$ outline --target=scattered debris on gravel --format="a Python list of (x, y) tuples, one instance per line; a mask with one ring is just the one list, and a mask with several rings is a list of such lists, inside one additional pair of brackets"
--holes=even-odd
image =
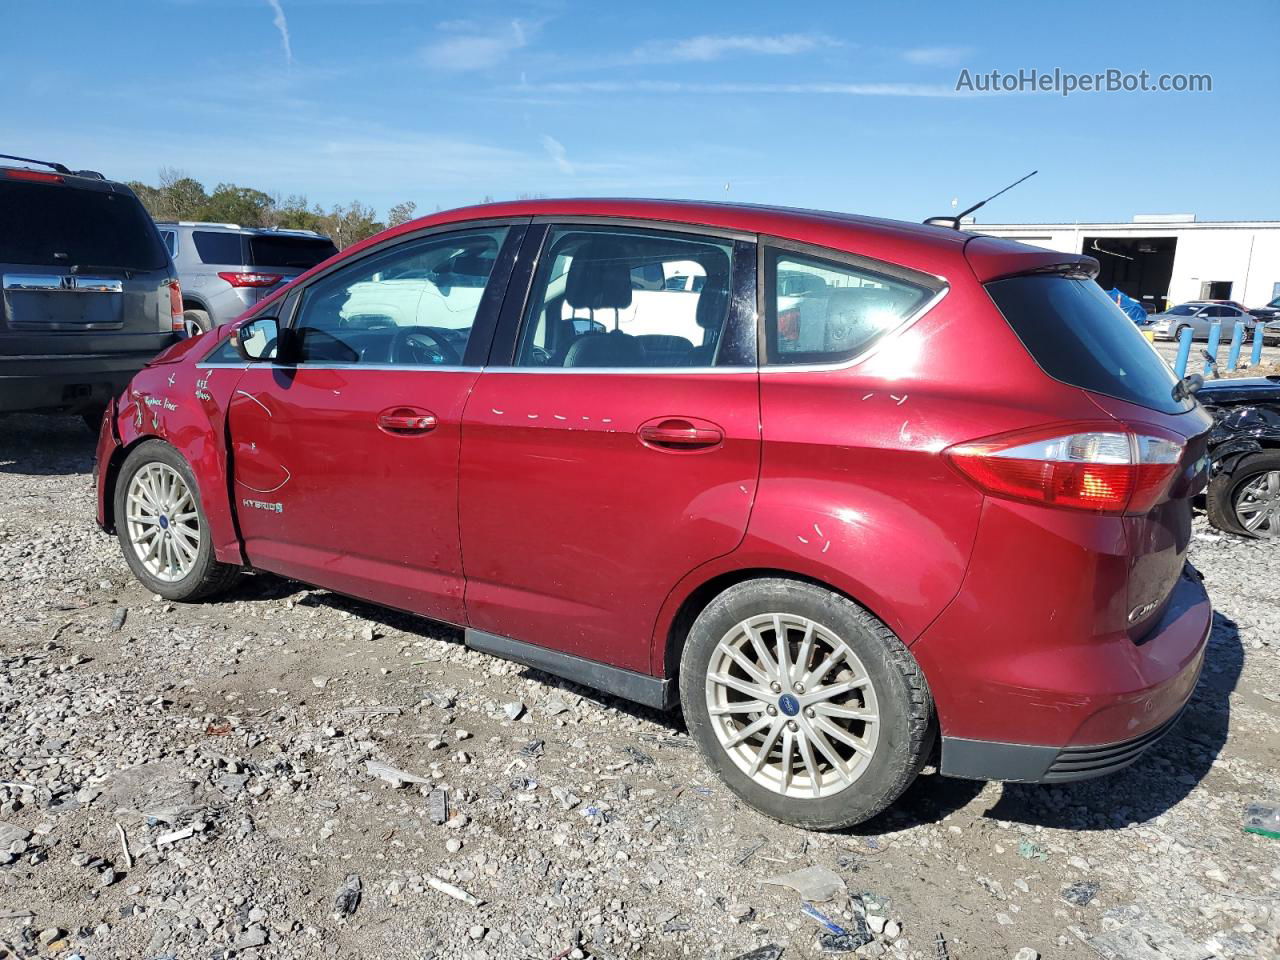
[(744, 807), (709, 774), (676, 715), (661, 715), (465, 649), (456, 630), (264, 575), (247, 577), (232, 595), (199, 605), (173, 605), (144, 592), (93, 520), (92, 439), (77, 419), (9, 416), (0, 425), (0, 958), (503, 958), (701, 958), (763, 960), (846, 956), (931, 959), (1191, 960), (1280, 957), (1280, 839), (1244, 829), (1250, 803), (1265, 812), (1280, 803), (1280, 550), (1218, 533), (1197, 519), (1193, 555), (1218, 610), (1201, 685), (1178, 727), (1134, 767), (1110, 778), (1053, 787), (983, 784), (923, 775), (892, 811), (850, 832), (817, 835), (779, 825)]

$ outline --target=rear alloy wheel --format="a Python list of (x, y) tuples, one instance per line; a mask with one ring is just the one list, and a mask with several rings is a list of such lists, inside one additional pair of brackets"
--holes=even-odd
[(184, 336), (188, 338), (195, 337), (211, 329), (211, 320), (208, 312), (198, 309), (185, 309), (183, 315)]
[(710, 603), (694, 623), (682, 656), (680, 686), (686, 721), (709, 760), (726, 784), (754, 807), (782, 821), (809, 828), (836, 829), (864, 821), (890, 805), (913, 780), (927, 756), (932, 737), (932, 705), (921, 673), (905, 647), (883, 624), (843, 596), (810, 584), (769, 578), (735, 584)]
[(1206, 499), (1210, 522), (1221, 529), (1244, 536), (1259, 538), (1280, 538), (1280, 452), (1269, 451), (1242, 458), (1231, 471), (1215, 477), (1210, 483)]
[(114, 513), (118, 534), (127, 564), (147, 589), (171, 600), (193, 600), (227, 588), (238, 576), (239, 568), (220, 563), (214, 557), (207, 533), (207, 524), (194, 478), (184, 459), (172, 447), (160, 441), (147, 441), (133, 450), (123, 463), (115, 488)]

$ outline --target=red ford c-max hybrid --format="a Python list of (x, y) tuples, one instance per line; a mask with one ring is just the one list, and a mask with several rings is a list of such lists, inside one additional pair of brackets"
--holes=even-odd
[(1186, 557), (1193, 497), (1205, 485), (1207, 416), (1092, 280), (1095, 261), (946, 229), (809, 211), (661, 201), (568, 200), (505, 203), (439, 213), (381, 233), (311, 270), (227, 328), (186, 341), (157, 357), (113, 404), (99, 438), (99, 524), (117, 532), (128, 564), (150, 591), (181, 601), (212, 594), (249, 566), (465, 627), (467, 644), (651, 706), (682, 706), (690, 730), (727, 786), (779, 820), (823, 829), (852, 824), (882, 811), (911, 781), (940, 737), (941, 772), (959, 777), (1065, 782), (1125, 767), (1170, 728), (1196, 684), (1211, 618), (1210, 601)]

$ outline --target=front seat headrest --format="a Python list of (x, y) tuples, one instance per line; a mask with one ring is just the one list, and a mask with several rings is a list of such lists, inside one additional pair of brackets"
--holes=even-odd
[(632, 285), (630, 264), (623, 245), (612, 237), (595, 237), (582, 244), (573, 255), (566, 280), (565, 297), (570, 306), (575, 309), (585, 308), (593, 310), (605, 308), (622, 309), (629, 307), (632, 301)]

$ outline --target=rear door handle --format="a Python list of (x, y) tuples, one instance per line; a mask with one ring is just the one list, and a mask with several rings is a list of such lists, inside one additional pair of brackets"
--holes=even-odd
[(395, 435), (415, 435), (427, 433), (435, 429), (438, 424), (438, 419), (432, 412), (418, 408), (401, 406), (385, 409), (377, 415), (377, 426), (385, 432)]
[(641, 441), (648, 446), (669, 451), (691, 451), (708, 449), (719, 445), (724, 439), (723, 431), (716, 425), (707, 421), (676, 417), (669, 417), (649, 421), (641, 425), (637, 432)]

